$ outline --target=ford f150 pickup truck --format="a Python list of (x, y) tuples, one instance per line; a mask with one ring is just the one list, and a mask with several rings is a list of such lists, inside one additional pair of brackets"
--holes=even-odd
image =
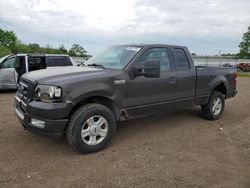
[(237, 72), (235, 68), (229, 67), (209, 67), (195, 66), (187, 47), (167, 45), (151, 44), (153, 45), (120, 45), (112, 47), (85, 62), (85, 66), (79, 67), (67, 67), (48, 70), (41, 70), (28, 73), (22, 76), (20, 82), (15, 98), (16, 100), (15, 111), (20, 121), (24, 128), (32, 132), (45, 135), (58, 136), (66, 136), (68, 142), (74, 150), (83, 153), (95, 152), (101, 150), (107, 146), (116, 130), (116, 125), (118, 121), (125, 120), (134, 117), (157, 114), (197, 105), (201, 106), (202, 115), (209, 120), (214, 120), (218, 119), (222, 116), (225, 105), (225, 100), (236, 95)]

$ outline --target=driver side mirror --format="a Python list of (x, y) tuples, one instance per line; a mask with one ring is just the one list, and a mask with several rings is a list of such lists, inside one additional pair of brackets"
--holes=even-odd
[(159, 78), (160, 76), (160, 62), (158, 59), (157, 61), (153, 60), (149, 60), (145, 62), (145, 65), (138, 65), (134, 66), (134, 76), (144, 76), (148, 78)]

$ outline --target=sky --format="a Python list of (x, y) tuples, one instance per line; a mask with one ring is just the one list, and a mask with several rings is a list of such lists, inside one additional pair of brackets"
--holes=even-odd
[(219, 53), (237, 53), (239, 49), (238, 46), (244, 33), (250, 25), (250, 0), (183, 0), (181, 1), (171, 0), (68, 0), (0, 0), (0, 28), (14, 31), (22, 42), (27, 43), (37, 43), (43, 46), (48, 45), (58, 48), (62, 43), (68, 50), (74, 42), (82, 45), (91, 55), (95, 55), (109, 46), (117, 44), (138, 43), (157, 43), (179, 45), (187, 46), (191, 52), (201, 55), (215, 55)]

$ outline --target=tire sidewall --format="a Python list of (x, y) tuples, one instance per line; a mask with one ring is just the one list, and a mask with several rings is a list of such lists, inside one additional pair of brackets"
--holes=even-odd
[[(225, 105), (225, 100), (223, 95), (219, 92), (213, 92), (209, 100), (209, 112), (213, 118), (215, 120), (219, 119), (222, 115), (224, 111)], [(214, 101), (216, 98), (220, 98), (222, 102), (222, 108), (219, 114), (216, 115), (214, 114), (212, 109), (214, 104)]]
[[(86, 153), (90, 153), (99, 151), (103, 149), (108, 145), (112, 138), (112, 137), (116, 130), (116, 124), (113, 113), (107, 108), (101, 105), (95, 105), (85, 109), (88, 109), (86, 110), (82, 110), (82, 111), (76, 118), (71, 126), (73, 126), (72, 129), (69, 134), (71, 134), (71, 141), (74, 149), (75, 149), (80, 152)], [(102, 142), (96, 145), (91, 146), (91, 145), (86, 144), (82, 139), (81, 135), (81, 131), (84, 124), (89, 118), (97, 115), (101, 116), (105, 118), (108, 124), (108, 132), (106, 136)]]

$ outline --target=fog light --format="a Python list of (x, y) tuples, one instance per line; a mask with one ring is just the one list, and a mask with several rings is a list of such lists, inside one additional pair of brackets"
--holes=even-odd
[(41, 120), (33, 118), (31, 118), (31, 126), (32, 126), (43, 129), (45, 128), (45, 122)]

